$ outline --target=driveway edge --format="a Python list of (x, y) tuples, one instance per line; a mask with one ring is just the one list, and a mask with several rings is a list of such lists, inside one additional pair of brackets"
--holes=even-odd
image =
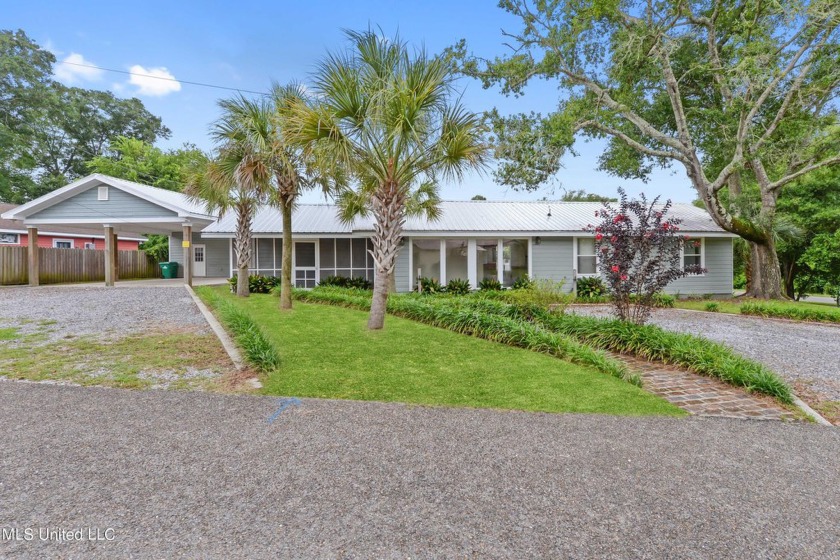
[(798, 397), (793, 396), (794, 404), (800, 408), (805, 414), (811, 418), (817, 423), (825, 426), (834, 427), (834, 425), (813, 409)]
[(217, 337), (234, 364), (236, 370), (242, 370), (244, 366), (244, 362), (239, 351), (222, 326), (211, 312), (190, 286), (184, 285), (194, 302)]

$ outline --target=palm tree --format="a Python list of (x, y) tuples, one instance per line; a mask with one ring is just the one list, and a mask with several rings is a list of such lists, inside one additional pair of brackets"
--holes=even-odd
[(367, 208), (375, 219), (372, 254), (375, 264), (374, 293), (368, 327), (375, 330), (383, 327), (388, 294), (388, 279), (393, 273), (408, 209), (417, 190), (439, 184), (440, 180), (460, 180), (469, 169), (483, 169), (487, 155), (480, 118), (454, 100), (453, 76), (444, 59), (428, 56), (423, 50), (412, 53), (399, 38), (389, 40), (369, 30), (365, 32), (347, 32), (352, 48), (346, 53), (329, 55), (320, 65), (314, 80), (315, 104), (296, 104), (288, 122), (294, 125), (289, 133), (302, 145), (317, 143), (333, 169), (346, 169), (355, 179), (356, 204)]
[(235, 99), (219, 101), (223, 114), (212, 126), (211, 135), (219, 145), (215, 157), (203, 172), (193, 174), (187, 183), (186, 192), (196, 199), (203, 200), (209, 210), (223, 215), (229, 211), (235, 212), (237, 219), (235, 246), (237, 257), (237, 296), (249, 296), (249, 265), (251, 256), (252, 221), (258, 206), (270, 200), (272, 193), (272, 170), (269, 166), (265, 150), (259, 139), (260, 121), (256, 119), (252, 102), (240, 97)]

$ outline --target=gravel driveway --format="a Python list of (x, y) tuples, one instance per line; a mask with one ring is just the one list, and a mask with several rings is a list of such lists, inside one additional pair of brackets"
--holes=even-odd
[[(726, 344), (741, 354), (764, 364), (790, 382), (803, 381), (811, 385), (812, 389), (828, 400), (840, 400), (840, 326), (776, 320), (729, 314), (700, 312), (677, 309), (659, 309), (654, 311), (650, 322), (668, 330), (699, 335), (712, 340)], [(574, 306), (569, 308), (570, 312), (603, 316), (609, 314), (609, 308), (601, 306)]]
[(68, 387), (0, 381), (0, 423), (6, 428), (0, 463), (0, 528), (90, 529), (114, 540), (97, 542), (0, 541), (0, 558), (428, 558), (839, 558), (840, 552), (840, 430), (811, 425), (712, 419), (625, 418), (590, 415), (560, 415), (417, 407), (394, 404), (306, 400), (267, 422), (277, 408), (277, 398)]
[(198, 332), (210, 332), (207, 323), (183, 286), (171, 287), (126, 287), (117, 289), (90, 285), (60, 285), (35, 287), (10, 287), (0, 288), (0, 327), (18, 327), (23, 334), (44, 333), (48, 336), (43, 342), (51, 342), (68, 336), (101, 335), (119, 336), (146, 331), (151, 327), (163, 329), (194, 330)]

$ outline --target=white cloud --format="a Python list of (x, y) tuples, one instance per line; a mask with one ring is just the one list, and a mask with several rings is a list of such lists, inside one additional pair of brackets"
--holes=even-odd
[(57, 62), (54, 68), (54, 74), (58, 80), (65, 82), (70, 84), (83, 81), (96, 81), (100, 79), (104, 71), (92, 66), (96, 66), (90, 61), (85, 59), (81, 54), (73, 52), (63, 59)]
[(140, 65), (132, 65), (129, 70), (131, 74), (128, 83), (137, 87), (136, 93), (140, 95), (155, 96), (164, 96), (181, 90), (181, 85), (169, 71), (164, 67), (150, 68), (146, 68)]

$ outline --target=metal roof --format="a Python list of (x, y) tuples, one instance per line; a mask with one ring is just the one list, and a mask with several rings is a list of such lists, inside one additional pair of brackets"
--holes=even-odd
[[(497, 232), (520, 232), (544, 235), (554, 233), (574, 233), (595, 222), (595, 212), (603, 206), (598, 202), (545, 202), (444, 201), (440, 204), (441, 216), (436, 222), (416, 217), (407, 219), (404, 230), (406, 235), (429, 233), (493, 234)], [(371, 217), (357, 219), (351, 224), (342, 223), (338, 216), (336, 206), (327, 204), (299, 204), (294, 211), (293, 234), (349, 234), (373, 231), (373, 221)], [(689, 204), (679, 203), (672, 206), (671, 215), (683, 220), (680, 229), (687, 232), (727, 233), (714, 223), (705, 210)], [(252, 228), (254, 235), (282, 234), (282, 220), (279, 209), (263, 207), (257, 211)], [(236, 215), (229, 213), (204, 229), (203, 233), (221, 236), (232, 236), (236, 228)]]

